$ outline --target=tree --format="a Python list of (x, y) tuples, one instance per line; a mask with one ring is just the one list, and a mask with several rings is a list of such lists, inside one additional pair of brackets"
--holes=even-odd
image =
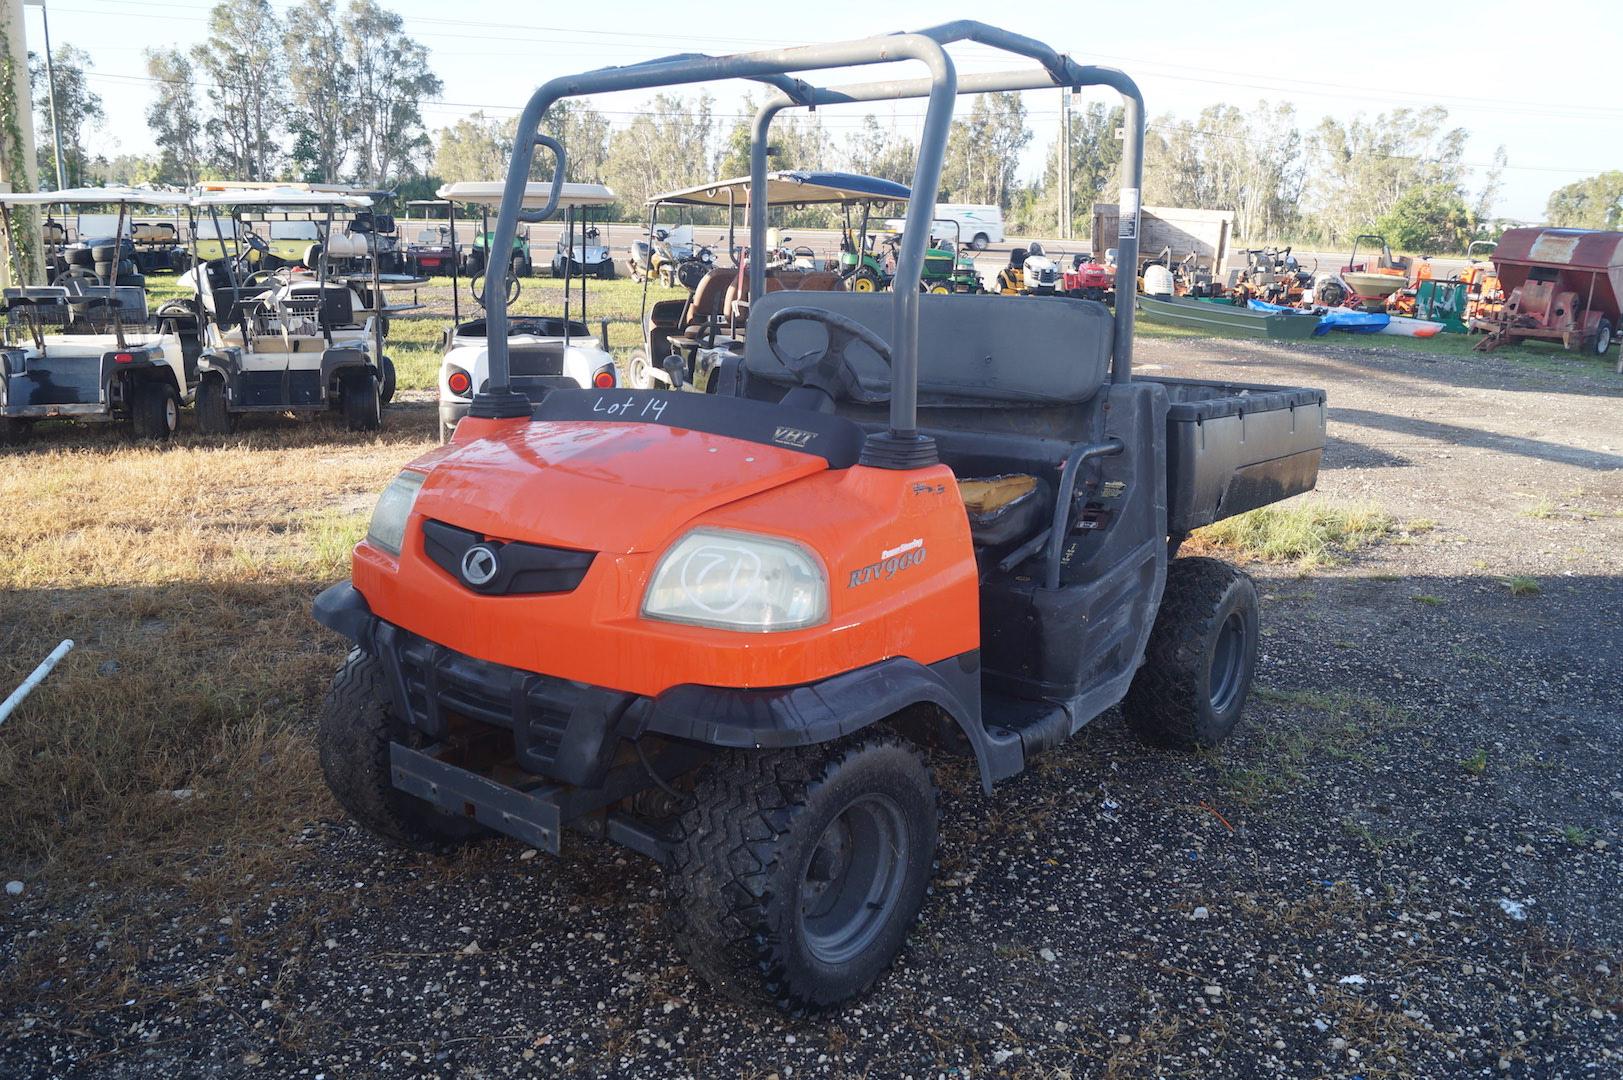
[(917, 149), (911, 140), (884, 126), (872, 115), (864, 116), (862, 129), (846, 136), (844, 152), (847, 167), (854, 172), (906, 184), (911, 183), (916, 165)]
[(288, 15), (282, 42), (288, 60), (290, 101), (289, 128), (294, 137), (292, 156), (294, 171), (304, 180), (332, 182), (339, 180), (355, 129), (355, 70), (346, 54), (344, 33), (340, 25), (335, 0), (306, 0)]
[(692, 101), (679, 95), (659, 93), (629, 125), (614, 132), (608, 139), (604, 168), (606, 178), (623, 206), (641, 208), (649, 196), (668, 190), (694, 185), (713, 178), (710, 174), (715, 133), (714, 98), (706, 92)]
[(1465, 204), (1457, 187), (1443, 182), (1413, 187), (1404, 192), (1389, 211), (1376, 220), (1374, 229), (1396, 248), (1425, 254), (1462, 250), (1468, 245), (1476, 230), (1476, 220)]
[[(1007, 208), (1016, 185), (1015, 178), (1021, 150), (1030, 142), (1032, 135), (1025, 122), (1026, 111), (1018, 91), (977, 95), (967, 118), (951, 125), (941, 181), (942, 194), (960, 202), (994, 204)], [(937, 193), (914, 192), (914, 197), (935, 197)]]
[(88, 164), (84, 143), (85, 128), (99, 127), (104, 115), (101, 98), (87, 86), (86, 70), (93, 65), (86, 53), (72, 45), (61, 45), (54, 51), (53, 62), (54, 80), (48, 77), (47, 66), (41, 58), (29, 53), (29, 68), (36, 112), (36, 146), (41, 176), (55, 179), (54, 143), (51, 134), (51, 92), (54, 85), (57, 128), (60, 134), (65, 183), (71, 188), (87, 182)]
[(201, 142), (205, 122), (198, 107), (194, 92), (195, 69), (189, 59), (176, 48), (145, 51), (147, 73), (156, 85), (155, 96), (146, 113), (147, 122), (160, 153), (156, 180), (184, 186), (194, 185), (199, 180), (203, 156)]
[(514, 140), (515, 121), (492, 118), (481, 112), (476, 112), (439, 131), (432, 163), (433, 172), (449, 181), (497, 180), (505, 178)]
[[(1072, 197), (1073, 227), (1087, 220), (1092, 204), (1118, 179), (1122, 145), (1116, 134), (1124, 122), (1122, 107), (1107, 108), (1103, 103), (1091, 103), (1084, 108), (1073, 110), (1070, 117), (1070, 146)], [(1059, 222), (1059, 180), (1060, 162), (1058, 139), (1049, 147), (1042, 183), (1030, 196), (1015, 203), (1014, 223), (1017, 228), (1044, 234), (1056, 229)]]
[(210, 41), (191, 50), (192, 61), (207, 79), (207, 94), (214, 110), (205, 125), (217, 165), (233, 179), (273, 180), (279, 169), (280, 147), (278, 141), (280, 122), (285, 113), (284, 76), (278, 60), (283, 28), (267, 0), (222, 0), (209, 14)]
[(443, 82), (429, 69), (427, 48), (405, 33), (403, 17), (382, 8), (373, 0), (352, 0), (341, 22), (347, 61), (353, 68), (353, 94), (352, 115), (355, 127), (356, 174), (361, 180), (383, 184), (399, 176), (411, 175), (432, 144), (422, 125), (421, 101), (441, 91)]
[(1605, 172), (1562, 187), (1552, 193), (1547, 201), (1546, 215), (1550, 224), (1557, 227), (1617, 230), (1623, 227), (1623, 170)]
[(1447, 127), (1448, 110), (1437, 106), (1420, 110), (1398, 109), (1369, 121), (1360, 116), (1344, 123), (1328, 117), (1321, 121), (1310, 141), (1310, 181), (1305, 197), (1314, 211), (1319, 238), (1334, 245), (1371, 226), (1394, 209), (1405, 193), (1416, 187), (1431, 188), (1434, 196), (1443, 188), (1452, 189), (1463, 203), (1465, 166), (1461, 162), (1467, 136), (1465, 129)]

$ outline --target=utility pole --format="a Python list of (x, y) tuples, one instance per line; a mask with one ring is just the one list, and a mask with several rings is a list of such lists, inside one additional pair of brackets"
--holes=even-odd
[(1061, 120), (1059, 151), (1059, 238), (1068, 240), (1072, 238), (1072, 204), (1070, 96), (1070, 87), (1062, 87)]
[(55, 95), (54, 62), (49, 36), (47, 8), (45, 0), (24, 0), (24, 6), (38, 6), (41, 10), (45, 57), (47, 70), (48, 96), (53, 141), (57, 190), (66, 190), (65, 173)]

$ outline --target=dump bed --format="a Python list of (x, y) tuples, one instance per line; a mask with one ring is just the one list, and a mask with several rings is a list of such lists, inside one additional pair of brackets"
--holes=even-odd
[(1168, 531), (1173, 536), (1314, 489), (1326, 438), (1326, 398), (1323, 390), (1136, 376), (1165, 386), (1171, 403), (1167, 417)]

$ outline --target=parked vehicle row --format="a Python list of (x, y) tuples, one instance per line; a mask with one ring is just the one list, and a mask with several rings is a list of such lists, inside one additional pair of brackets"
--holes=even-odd
[[(243, 224), (247, 215), (281, 207), (324, 212), (330, 222), (335, 209), (365, 210), (369, 197), (287, 188), (254, 187), (191, 194), (129, 188), (87, 188), (61, 192), (0, 194), (0, 207), (62, 205), (117, 206), (113, 236), (123, 235), (132, 208), (163, 208), (208, 222), (220, 247), (206, 252), (192, 227), (192, 266), (181, 275), (190, 292), (150, 312), (141, 276), (124, 277), (122, 260), (113, 260), (104, 277), (58, 273), (43, 282), (5, 288), (5, 334), (0, 367), (0, 440), (21, 441), (39, 420), (127, 421), (136, 438), (164, 440), (176, 432), (183, 406), (194, 405), (200, 431), (223, 435), (247, 412), (340, 413), (352, 430), (375, 430), (393, 393), (393, 366), (383, 349), (385, 295), (376, 257), (368, 259), (365, 274), (338, 273), (322, 249), (313, 254), (314, 267), (283, 260)], [(0, 214), (11, 243), (12, 214)]]

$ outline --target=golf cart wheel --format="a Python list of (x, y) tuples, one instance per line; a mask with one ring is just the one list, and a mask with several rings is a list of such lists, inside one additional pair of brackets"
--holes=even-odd
[(1255, 671), (1259, 637), (1258, 598), (1250, 577), (1221, 560), (1189, 556), (1169, 563), (1166, 586), (1142, 664), (1121, 706), (1128, 725), (1145, 741), (1185, 749), (1216, 747), (1232, 733), (1244, 706)]
[(379, 399), (381, 407), (386, 407), (392, 402), (397, 386), (396, 370), (393, 361), (388, 355), (384, 353), (379, 364), (380, 372)]
[(616, 269), (612, 259), (605, 259), (599, 266), (597, 276), (602, 280), (613, 280), (616, 276)]
[(511, 275), (515, 278), (531, 276), (532, 268), (528, 259), (520, 254), (516, 254), (511, 258), (509, 267)]
[(32, 433), (33, 421), (7, 417), (0, 419), (0, 446), (15, 446), (26, 442)]
[(970, 245), (971, 249), (978, 252), (986, 250), (989, 245), (989, 237), (984, 233), (978, 233), (970, 240)]
[(145, 379), (133, 384), (130, 410), (132, 433), (136, 439), (147, 441), (165, 441), (172, 437), (178, 426), (180, 402), (172, 384), (156, 379)]
[(1602, 319), (1598, 325), (1592, 347), (1595, 355), (1604, 357), (1612, 344), (1613, 338), (1613, 329), (1608, 320)]
[(416, 850), (438, 850), (479, 837), (484, 830), (471, 820), (441, 813), (434, 807), (393, 787), (390, 769), (390, 743), (396, 741), (416, 749), (427, 742), (418, 732), (391, 714), (382, 663), (357, 649), (352, 651), (336, 675), (324, 702), (316, 733), (319, 763), (329, 788), (340, 805), (365, 829), (399, 846)]
[(858, 270), (853, 276), (851, 284), (852, 291), (866, 293), (878, 291), (880, 283), (878, 277), (871, 269), (865, 267)]
[(627, 380), (630, 387), (636, 389), (654, 389), (658, 384), (652, 372), (653, 368), (646, 352), (640, 348), (633, 351), (627, 362)]
[(208, 435), (230, 435), (234, 426), (234, 418), (228, 407), (225, 379), (216, 376), (206, 377), (198, 387), (194, 404), (199, 432)]
[(367, 371), (350, 371), (340, 378), (340, 406), (348, 430), (360, 432), (377, 430), (381, 425), (381, 406), (377, 380)]
[(766, 1001), (793, 1015), (825, 1009), (860, 995), (889, 967), (916, 918), (933, 872), (938, 826), (937, 796), (931, 773), (914, 747), (891, 736), (869, 735), (822, 746), (783, 751), (743, 751), (717, 758), (700, 776), (691, 807), (681, 816), (668, 883), (671, 919), (679, 949), (694, 970), (723, 993), (742, 1000)]

